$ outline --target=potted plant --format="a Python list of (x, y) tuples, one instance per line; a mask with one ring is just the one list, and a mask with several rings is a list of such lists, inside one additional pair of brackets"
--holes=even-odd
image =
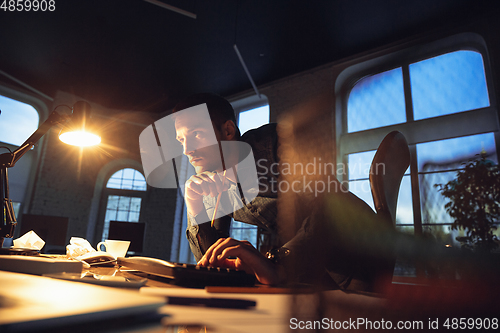
[(456, 179), (450, 181), (444, 185), (440, 184), (436, 184), (442, 195), (450, 200), (445, 206), (446, 210), (453, 219), (452, 230), (462, 229), (466, 232), (466, 236), (461, 237), (457, 237), (463, 248), (478, 252), (490, 252), (498, 247), (498, 237), (493, 233), (496, 228), (494, 223), (499, 221), (500, 215), (500, 168), (492, 162), (486, 159), (486, 154), (482, 153), (480, 157), (466, 163), (464, 168), (458, 171)]

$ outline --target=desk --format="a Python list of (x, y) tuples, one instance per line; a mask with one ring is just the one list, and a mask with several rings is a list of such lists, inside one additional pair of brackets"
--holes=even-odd
[(118, 288), (112, 288), (76, 282), (72, 282), (26, 274), (0, 271), (0, 332), (56, 332), (62, 330), (74, 332), (81, 332), (100, 331), (100, 327), (105, 327), (111, 323), (113, 327), (119, 327), (128, 320), (133, 318), (138, 321), (142, 318), (147, 318), (157, 314), (157, 310), (165, 304), (165, 298), (142, 295), (137, 292)]
[[(435, 323), (441, 325), (432, 332), (451, 331), (443, 326), (445, 318), (482, 318), (499, 319), (497, 308), (498, 288), (485, 291), (484, 286), (460, 285), (443, 287), (438, 285), (393, 285), (392, 291), (384, 298), (373, 295), (348, 293), (338, 290), (310, 293), (285, 293), (291, 290), (261, 287), (253, 289), (245, 288), (227, 288), (215, 287), (204, 289), (181, 288), (150, 280), (146, 287), (130, 290), (64, 281), (38, 276), (0, 271), (0, 332), (32, 332), (35, 326), (37, 332), (59, 332), (61, 327), (71, 327), (70, 332), (160, 332), (177, 333), (177, 327), (186, 325), (207, 327), (207, 332), (287, 332), (299, 330), (305, 332), (321, 328), (326, 330), (351, 329), (366, 331), (380, 327), (377, 331), (394, 330), (398, 324), (413, 325), (413, 330), (426, 331)], [(167, 297), (208, 297), (242, 299), (256, 301), (255, 308), (241, 310), (165, 304)], [(126, 272), (117, 273), (113, 267), (91, 269), (97, 274), (130, 274)]]
[[(178, 325), (206, 325), (209, 331), (215, 329), (219, 332), (250, 332), (263, 331), (284, 332), (288, 330), (287, 324), (291, 295), (270, 293), (270, 288), (261, 288), (265, 293), (242, 293), (212, 293), (204, 289), (180, 288), (150, 279), (145, 287), (138, 289), (128, 289), (107, 287), (78, 282), (74, 282), (33, 275), (0, 271), (0, 332), (57, 332), (61, 331), (84, 332), (165, 332), (167, 327), (172, 332), (177, 332)], [(194, 306), (166, 305), (166, 296), (233, 298), (257, 301), (255, 308), (243, 310), (208, 308)], [(126, 276), (130, 273), (117, 271), (112, 267), (100, 267), (83, 271), (104, 275), (122, 274)], [(152, 317), (150, 321), (140, 321), (145, 317)], [(284, 289), (273, 289), (280, 292)]]
[[(177, 332), (179, 327), (192, 326), (206, 327), (207, 331), (228, 332), (288, 332), (289, 328), (287, 323), (292, 297), (290, 288), (272, 288), (264, 286), (256, 287), (209, 287), (202, 289), (178, 287), (150, 279), (145, 286), (140, 289), (140, 294), (151, 296), (176, 297), (232, 299), (255, 301), (257, 306), (245, 309), (212, 308), (200, 306), (185, 306), (168, 304), (160, 309), (160, 313), (164, 315), (162, 324), (170, 329), (166, 332)], [(129, 275), (125, 271), (117, 274)], [(96, 272), (103, 273), (103, 267)]]

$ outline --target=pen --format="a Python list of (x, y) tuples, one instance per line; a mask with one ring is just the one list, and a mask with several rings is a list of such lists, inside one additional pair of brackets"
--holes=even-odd
[(256, 306), (256, 302), (248, 300), (225, 298), (208, 298), (186, 297), (172, 297), (168, 296), (167, 299), (167, 303), (173, 305), (179, 305), (198, 306), (207, 307), (222, 308), (245, 309)]
[[(213, 214), (211, 222), (211, 226), (213, 227), (214, 226), (214, 222), (218, 208), (220, 201), (222, 193), (221, 191), (218, 195), (216, 203)], [(226, 178), (226, 171), (228, 170), (224, 170), (223, 175), (222, 184), (224, 185)]]

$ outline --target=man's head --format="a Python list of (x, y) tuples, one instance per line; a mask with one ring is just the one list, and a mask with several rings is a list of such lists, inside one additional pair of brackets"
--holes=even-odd
[[(178, 103), (173, 110), (174, 113), (200, 104), (206, 104), (208, 108), (208, 111), (215, 129), (221, 131), (223, 125), (228, 121), (232, 121), (235, 126), (236, 126), (236, 119), (234, 110), (231, 104), (227, 100), (220, 96), (212, 93), (200, 93), (188, 97)], [(235, 139), (239, 139), (240, 135), (239, 129), (236, 127), (236, 135)]]
[[(238, 140), (240, 136), (240, 132), (236, 125), (236, 121), (233, 108), (229, 102), (218, 95), (207, 93), (192, 95), (179, 103), (173, 108), (177, 140), (183, 145), (183, 152), (189, 159), (191, 164), (194, 166), (197, 173), (205, 171), (221, 171), (222, 169), (220, 152), (218, 142)], [(197, 114), (195, 110), (191, 113), (174, 113), (203, 104), (206, 104), (210, 116), (210, 120), (203, 118), (201, 113)]]

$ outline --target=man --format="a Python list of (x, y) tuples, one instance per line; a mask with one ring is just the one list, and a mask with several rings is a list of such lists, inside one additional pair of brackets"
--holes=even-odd
[[(265, 257), (247, 241), (239, 241), (229, 237), (231, 218), (258, 226), (267, 231), (269, 247), (277, 244), (276, 220), (276, 206), (277, 194), (268, 184), (278, 176), (268, 172), (260, 177), (259, 184), (261, 188), (257, 197), (249, 202), (245, 202), (245, 195), (241, 196), (237, 178), (242, 172), (231, 167), (237, 165), (242, 155), (241, 146), (236, 146), (222, 154), (220, 142), (237, 141), (247, 142), (252, 148), (255, 160), (262, 160), (267, 166), (277, 162), (277, 145), (276, 124), (271, 124), (249, 132), (242, 137), (237, 126), (234, 111), (230, 103), (221, 97), (213, 94), (197, 94), (183, 101), (174, 108), (175, 112), (206, 103), (211, 119), (209, 123), (204, 118), (189, 113), (175, 116), (176, 139), (183, 145), (183, 151), (197, 172), (185, 184), (185, 199), (188, 215), (187, 237), (192, 251), (199, 264), (205, 266), (210, 265), (241, 269), (254, 274), (262, 284), (275, 284), (284, 281), (284, 273), (282, 268)], [(227, 215), (215, 219), (213, 225), (207, 211), (213, 214), (219, 194), (231, 208), (237, 207)], [(228, 259), (234, 256), (238, 259)], [(227, 169), (223, 167), (227, 163)]]
[[(278, 175), (274, 173), (278, 162), (276, 125), (270, 124), (248, 132), (241, 136), (237, 127), (234, 112), (229, 102), (219, 96), (211, 94), (197, 94), (179, 103), (174, 109), (175, 126), (177, 139), (182, 145), (184, 153), (197, 172), (185, 183), (185, 199), (188, 215), (187, 237), (192, 251), (199, 265), (241, 269), (254, 274), (262, 284), (276, 284), (284, 282), (306, 282), (330, 289), (337, 288), (348, 288), (353, 279), (361, 281), (358, 289), (370, 290), (373, 277), (364, 269), (371, 264), (354, 257), (350, 250), (346, 253), (342, 247), (354, 245), (358, 235), (342, 227), (354, 221), (373, 221), (375, 214), (366, 204), (349, 192), (338, 191), (324, 198), (313, 198), (301, 197), (300, 202), (303, 207), (279, 230), (277, 223), (277, 197), (276, 186)], [(259, 166), (258, 194), (250, 201), (245, 200), (246, 196), (242, 194), (239, 162), (247, 155), (239, 145), (230, 145), (224, 150), (223, 143), (245, 142), (249, 144), (254, 154), (255, 164)], [(229, 238), (231, 216), (236, 220), (256, 225), (268, 232), (268, 252), (265, 256), (248, 242)], [(200, 105), (207, 105), (210, 121), (200, 115), (184, 111)], [(280, 236), (283, 227), (291, 230), (292, 237), (282, 240)], [(223, 202), (227, 212), (218, 213), (218, 202)], [(219, 216), (211, 222), (216, 210)]]

